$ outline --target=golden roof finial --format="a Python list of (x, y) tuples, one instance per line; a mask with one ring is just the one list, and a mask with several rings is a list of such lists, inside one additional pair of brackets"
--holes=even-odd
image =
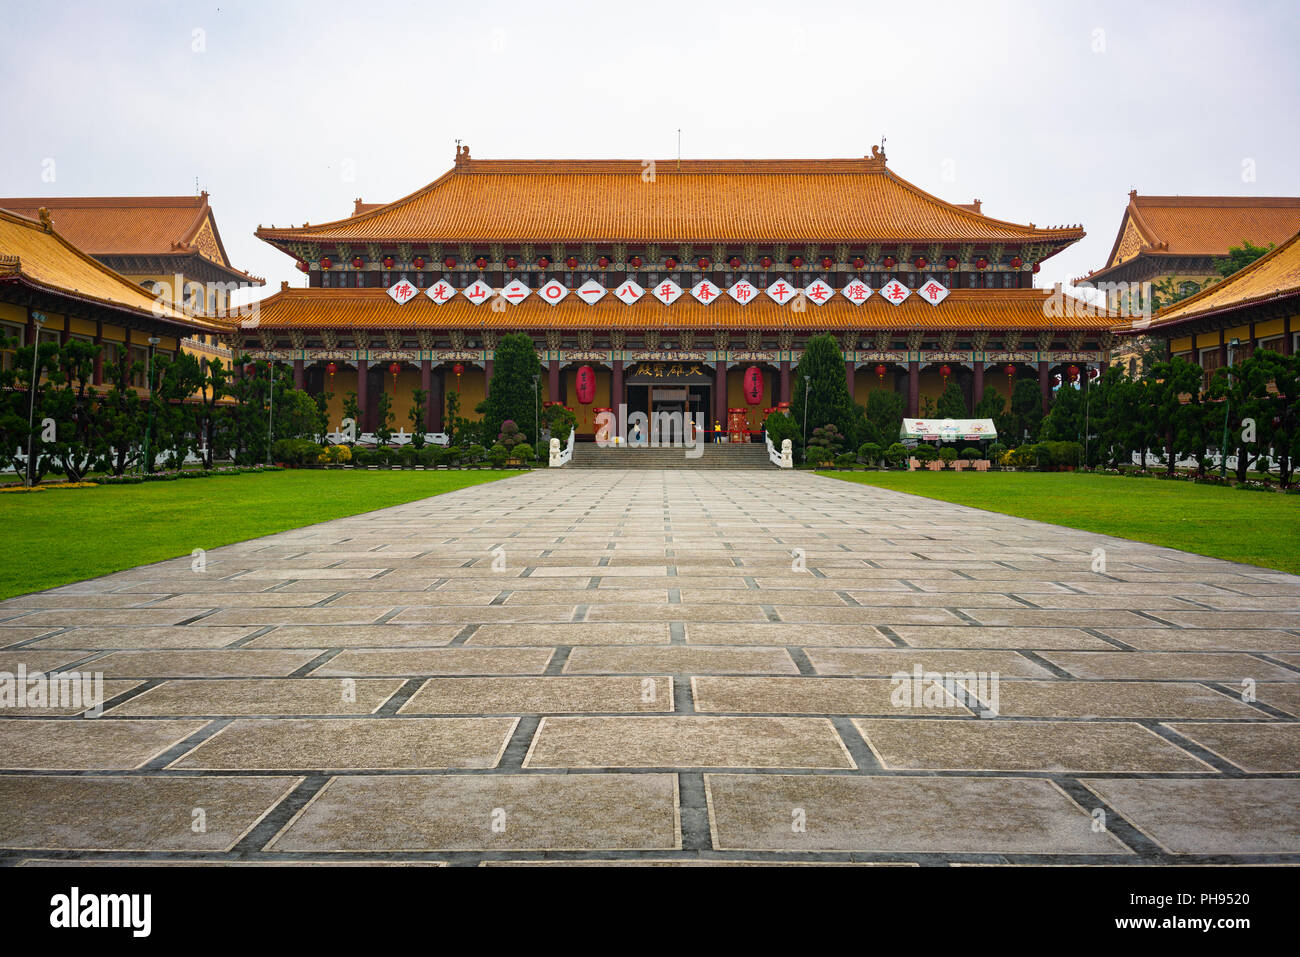
[(47, 207), (42, 206), (38, 210), (39, 219), (43, 227), (47, 231), (52, 231), (53, 227), (51, 215)]

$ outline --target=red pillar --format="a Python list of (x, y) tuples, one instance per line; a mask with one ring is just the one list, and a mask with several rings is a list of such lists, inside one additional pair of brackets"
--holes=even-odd
[(854, 398), (854, 373), (855, 362), (850, 359), (845, 361), (846, 386), (851, 400)]
[(984, 361), (981, 359), (976, 359), (973, 364), (974, 368), (973, 386), (972, 393), (971, 413), (973, 414), (975, 406), (981, 400), (984, 389)]
[(623, 360), (615, 358), (612, 362), (612, 384), (610, 402), (617, 415), (620, 405), (625, 402), (623, 379)]
[(560, 365), (558, 359), (550, 359), (548, 362), (548, 401), (560, 401)]
[(485, 369), (485, 377), (484, 392), (485, 398), (489, 395), (492, 376), (493, 374), (493, 359), (485, 359), (484, 367)]
[(1039, 380), (1041, 401), (1043, 413), (1047, 414), (1050, 409), (1051, 395), (1051, 388), (1049, 376), (1049, 367), (1047, 361), (1040, 361), (1038, 364), (1038, 374)]
[(790, 365), (789, 359), (780, 361), (780, 381), (778, 402), (789, 403), (791, 398)]
[(919, 361), (909, 361), (908, 366), (908, 401), (907, 406), (909, 418), (916, 418), (919, 414)]
[(721, 423), (725, 430), (727, 423), (727, 415), (726, 376), (727, 364), (726, 360), (719, 358), (715, 363), (714, 408), (715, 423)]
[(305, 368), (303, 359), (293, 359), (293, 372), (294, 388), (300, 391), (305, 388)]
[(1291, 318), (1289, 315), (1284, 318), (1284, 331), (1282, 349), (1282, 354), (1286, 356), (1292, 355), (1293, 351), (1293, 346), (1292, 342), (1293, 336), (1292, 331)]
[(426, 395), (425, 409), (423, 425), (426, 432), (433, 431), (432, 424), (432, 419), (434, 412), (434, 399), (432, 385), (432, 360), (425, 359), (420, 361), (421, 389)]
[(446, 390), (445, 381), (446, 372), (444, 368), (432, 372), (429, 404), (430, 408), (430, 416), (429, 421), (430, 431), (438, 432), (446, 430), (447, 423), (445, 421), (445, 394)]
[(357, 399), (359, 410), (357, 426), (358, 439), (361, 432), (367, 431), (368, 413), (369, 409), (367, 381), (368, 364), (367, 360), (357, 360)]
[(103, 381), (103, 358), (104, 344), (102, 334), (102, 320), (96, 320), (96, 332), (94, 344), (98, 346), (100, 351), (96, 355), (93, 366), (93, 384), (97, 386), (102, 385)]
[(1228, 364), (1228, 348), (1224, 330), (1220, 328), (1219, 333), (1219, 363), (1220, 367), (1226, 367)]

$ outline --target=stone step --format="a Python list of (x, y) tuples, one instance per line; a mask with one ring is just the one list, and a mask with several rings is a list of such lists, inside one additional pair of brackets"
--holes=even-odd
[(751, 469), (776, 468), (770, 461), (765, 445), (752, 443), (736, 444), (705, 444), (695, 457), (687, 457), (687, 450), (682, 448), (602, 448), (593, 443), (576, 443), (570, 468), (655, 469), (678, 468), (713, 469)]

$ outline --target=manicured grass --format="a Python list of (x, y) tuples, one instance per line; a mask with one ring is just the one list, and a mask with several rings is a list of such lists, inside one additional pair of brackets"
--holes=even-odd
[(1300, 496), (1192, 484), (1188, 482), (1073, 473), (923, 471), (919, 472), (822, 472), (818, 474), (1012, 515), (1174, 548), (1208, 556), (1300, 574)]
[(207, 549), (324, 521), (395, 505), (519, 474), (513, 471), (463, 470), (437, 471), (292, 470), (92, 488), (0, 493), (0, 599), (77, 581), (140, 565), (191, 554), (195, 548)]

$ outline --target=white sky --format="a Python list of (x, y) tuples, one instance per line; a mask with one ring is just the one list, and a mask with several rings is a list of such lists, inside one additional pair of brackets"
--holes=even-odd
[(1089, 236), (1044, 265), (1038, 284), (1066, 281), (1104, 264), (1131, 187), (1152, 194), (1299, 195), (1300, 4), (1207, 2), (1000, 3), (992, 0), (821, 3), (757, 2), (413, 2), (27, 3), (2, 0), (0, 195), (193, 194), (197, 182), (209, 191), (226, 248), (236, 266), (268, 279), (267, 292), (306, 280), (289, 258), (251, 235), (257, 225), (328, 221), (351, 213), (354, 198), (386, 202), (423, 186), (450, 167), (457, 137), (479, 158), (672, 158), (680, 126), (685, 158), (860, 157), (884, 136), (892, 170), (952, 203), (981, 198), (988, 215), (1041, 226), (1082, 222)]

